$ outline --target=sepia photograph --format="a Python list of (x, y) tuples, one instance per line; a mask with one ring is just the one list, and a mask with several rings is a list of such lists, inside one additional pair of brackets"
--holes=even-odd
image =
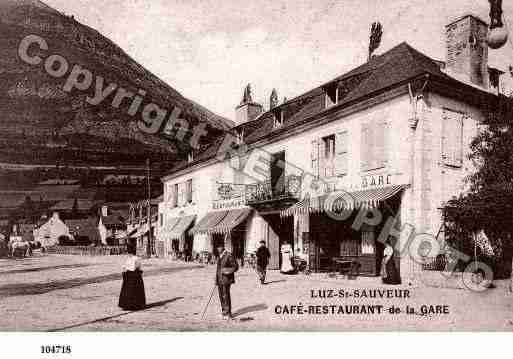
[(163, 332), (512, 332), (513, 324), (513, 2), (496, 0), (122, 0), (0, 0), (0, 331), (7, 333), (43, 332), (50, 336), (38, 345), (39, 357), (72, 354), (72, 348), (61, 336), (58, 343), (49, 339), (54, 333)]

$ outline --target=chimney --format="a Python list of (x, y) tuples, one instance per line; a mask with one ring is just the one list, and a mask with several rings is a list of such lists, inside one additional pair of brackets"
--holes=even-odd
[(488, 89), (489, 87), (488, 62), (488, 47), (487, 42), (488, 26), (484, 21), (473, 15), (466, 15), (445, 26), (446, 28), (446, 72), (461, 81), (473, 84)]
[(237, 125), (254, 120), (258, 116), (262, 113), (262, 105), (254, 102), (251, 95), (251, 87), (249, 83), (244, 90), (243, 98), (240, 104), (236, 108), (236, 116), (235, 121)]

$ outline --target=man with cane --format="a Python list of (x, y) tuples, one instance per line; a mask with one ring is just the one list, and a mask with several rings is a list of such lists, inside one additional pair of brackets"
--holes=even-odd
[(217, 248), (219, 255), (217, 266), (215, 282), (218, 288), (219, 296), (221, 304), (223, 318), (228, 320), (232, 318), (230, 288), (231, 284), (235, 283), (235, 278), (234, 274), (239, 268), (237, 261), (229, 251), (225, 249), (224, 244), (219, 244)]

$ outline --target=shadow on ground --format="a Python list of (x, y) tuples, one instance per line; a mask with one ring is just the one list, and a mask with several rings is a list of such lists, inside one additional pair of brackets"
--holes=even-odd
[(242, 315), (258, 311), (262, 311), (267, 309), (268, 307), (266, 304), (262, 303), (260, 304), (259, 304), (242, 308), (233, 313), (234, 318), (235, 317), (238, 317)]
[[(52, 291), (72, 288), (85, 285), (102, 283), (104, 282), (120, 280), (123, 278), (120, 272), (106, 275), (93, 277), (79, 278), (47, 282), (43, 283), (27, 283), (5, 285), (0, 287), (0, 298), (19, 296), (44, 294)], [(181, 271), (203, 268), (203, 266), (198, 265), (194, 266), (185, 266), (169, 268), (161, 268), (144, 271), (144, 277), (148, 277), (168, 274)]]
[[(80, 323), (60, 328), (48, 330), (51, 332), (63, 331), (83, 326), (104, 322), (114, 319), (116, 319), (135, 312), (129, 311), (125, 311), (121, 313), (116, 315), (101, 318), (90, 321)], [(142, 310), (138, 311), (139, 312), (162, 306), (174, 302), (178, 300), (183, 299), (183, 297), (177, 297), (167, 300), (165, 300), (149, 304)]]

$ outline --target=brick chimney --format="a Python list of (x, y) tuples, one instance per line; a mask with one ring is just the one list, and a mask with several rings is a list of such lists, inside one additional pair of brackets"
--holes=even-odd
[(257, 103), (253, 101), (251, 93), (251, 87), (249, 83), (245, 88), (243, 98), (240, 104), (236, 108), (235, 113), (236, 111), (235, 121), (237, 125), (253, 120), (261, 114), (263, 109), (262, 105)]
[(446, 69), (447, 73), (464, 82), (470, 83), (488, 89), (489, 87), (488, 60), (488, 49), (487, 42), (488, 26), (484, 21), (473, 15), (466, 15), (446, 25)]

